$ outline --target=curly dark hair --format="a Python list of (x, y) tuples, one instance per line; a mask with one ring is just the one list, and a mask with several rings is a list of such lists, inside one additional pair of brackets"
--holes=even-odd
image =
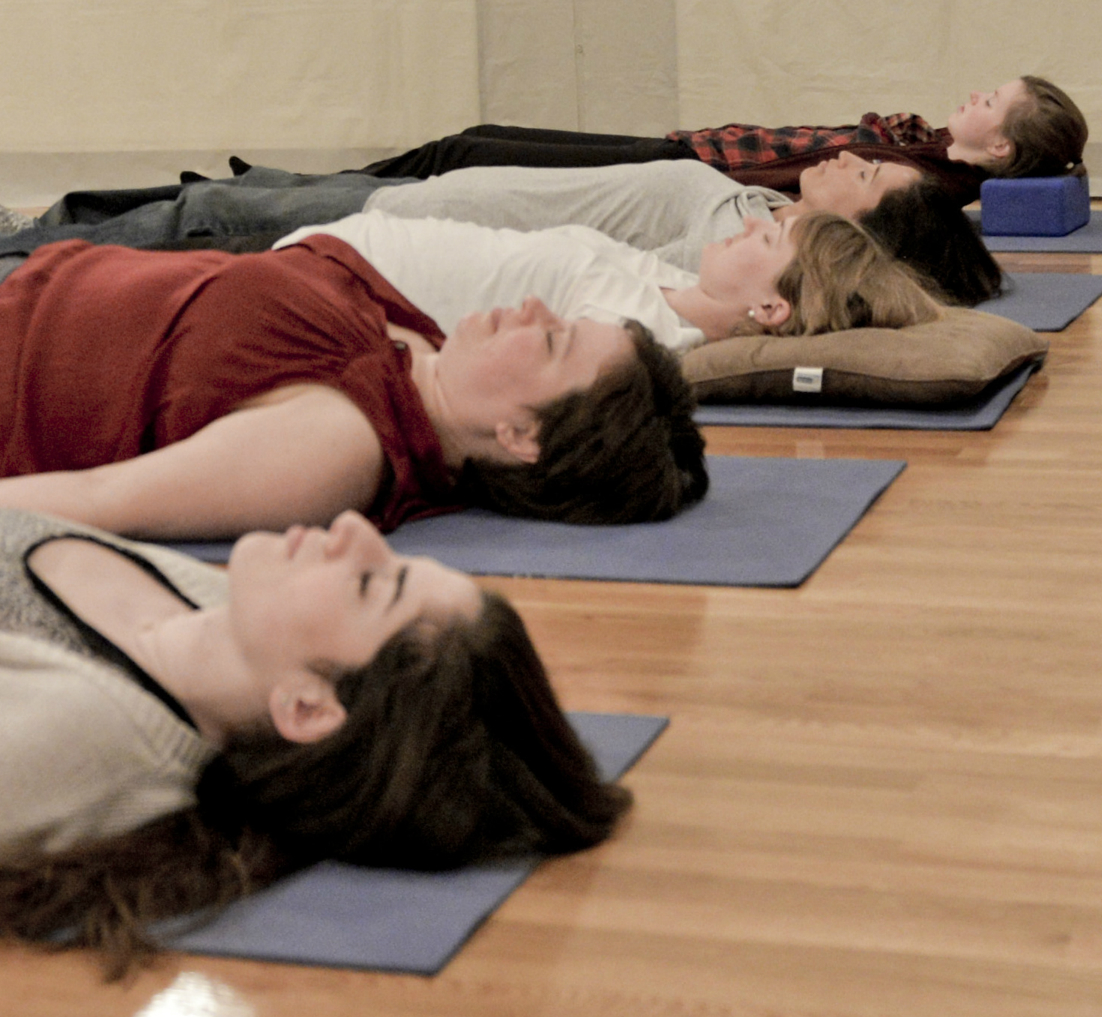
[(485, 460), (467, 460), (460, 477), (460, 489), (469, 502), (508, 514), (580, 524), (614, 524), (668, 519), (703, 497), (708, 488), (703, 436), (693, 421), (695, 401), (674, 354), (657, 343), (649, 330), (635, 320), (624, 323), (637, 353), (631, 361), (602, 375), (588, 391), (571, 393), (537, 409), (540, 456), (534, 465), (507, 465)]

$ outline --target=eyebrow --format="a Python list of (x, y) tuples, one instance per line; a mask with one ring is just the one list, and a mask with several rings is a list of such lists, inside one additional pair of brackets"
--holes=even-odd
[(882, 163), (877, 163), (874, 171), (869, 180), (870, 185), (875, 182), (876, 178), (880, 171)]
[(388, 611), (395, 606), (402, 594), (409, 567), (408, 565), (403, 565), (399, 572), (396, 583), (394, 594), (386, 609)]

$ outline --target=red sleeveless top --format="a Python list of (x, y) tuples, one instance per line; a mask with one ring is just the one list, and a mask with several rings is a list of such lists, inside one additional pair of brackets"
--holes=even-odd
[(185, 438), (248, 399), (289, 383), (325, 384), (344, 392), (361, 410), (377, 432), (387, 462), (388, 477), (375, 503), (364, 512), (382, 529), (389, 530), (408, 519), (458, 508), (439, 444), (409, 373), (410, 352), (388, 339), (386, 321), (420, 332), (439, 348), (445, 338), (432, 320), (415, 308), (348, 244), (321, 234), (282, 250), (242, 255), (213, 251), (154, 252), (68, 240), (39, 248), (0, 288), (0, 476), (85, 468), (130, 458)]

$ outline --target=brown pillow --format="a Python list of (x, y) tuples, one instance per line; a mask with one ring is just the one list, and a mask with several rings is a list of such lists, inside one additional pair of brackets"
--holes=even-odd
[(812, 336), (745, 336), (709, 343), (690, 351), (682, 359), (682, 368), (700, 402), (837, 402), (899, 406), (943, 404), (973, 396), (997, 378), (1030, 361), (1043, 360), (1050, 343), (1030, 329), (1008, 319), (969, 309), (949, 308), (939, 320), (898, 329), (865, 328)]

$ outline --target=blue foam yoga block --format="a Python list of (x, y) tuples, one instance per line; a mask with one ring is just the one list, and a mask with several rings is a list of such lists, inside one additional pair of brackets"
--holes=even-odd
[(981, 231), (987, 235), (1042, 236), (1063, 236), (1086, 224), (1090, 218), (1089, 177), (1084, 175), (1011, 179), (988, 179), (981, 184)]

